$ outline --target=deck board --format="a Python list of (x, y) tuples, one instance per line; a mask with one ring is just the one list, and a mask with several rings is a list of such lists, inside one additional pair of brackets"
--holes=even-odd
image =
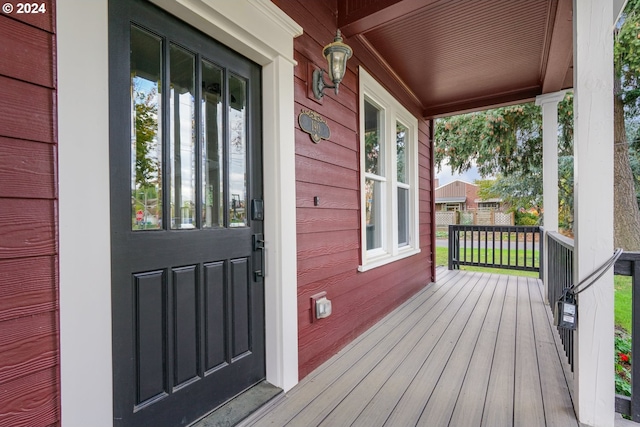
[(563, 352), (559, 351), (554, 337), (555, 329), (549, 322), (549, 318), (543, 310), (533, 308), (537, 307), (544, 307), (541, 287), (529, 286), (532, 308), (535, 336), (536, 340), (543, 400), (547, 425), (561, 425), (578, 427), (572, 405), (567, 382), (564, 376), (562, 365), (566, 358)]
[[(495, 293), (495, 287), (486, 284), (480, 297), (474, 305), (472, 313), (458, 336), (458, 340), (448, 356), (448, 361), (441, 374), (416, 425), (421, 426), (448, 425), (453, 413), (464, 379), (464, 374), (467, 370), (480, 333), (481, 328), (489, 312), (491, 302)], [(486, 276), (487, 283), (491, 280), (491, 276)]]
[[(350, 424), (356, 421), (360, 413), (364, 410), (366, 405), (374, 399), (377, 391), (383, 389), (386, 382), (394, 378), (406, 378), (411, 376), (407, 374), (407, 367), (403, 362), (413, 360), (409, 356), (414, 353), (424, 354), (433, 347), (433, 340), (436, 335), (441, 335), (447, 319), (446, 314), (433, 307), (433, 315), (427, 315), (422, 317), (411, 330), (388, 355), (385, 359), (371, 371), (366, 376), (339, 404), (319, 425), (333, 426), (343, 424)], [(463, 286), (456, 288), (451, 288), (453, 292), (447, 293), (449, 303), (448, 308), (460, 295), (459, 291), (464, 290)], [(384, 401), (389, 401), (389, 396), (385, 393)], [(444, 301), (440, 299), (440, 306), (444, 307)], [(409, 366), (408, 372), (412, 372), (412, 366)], [(380, 419), (374, 422), (383, 421)]]
[(513, 412), (515, 349), (517, 291), (516, 278), (509, 276), (502, 314), (500, 322), (487, 393), (484, 397), (484, 408), (481, 426), (491, 427), (496, 426), (511, 426), (513, 421)]
[(437, 384), (462, 331), (472, 313), (474, 307), (473, 302), (481, 296), (487, 281), (480, 279), (476, 283), (472, 291), (464, 301), (459, 298), (459, 303), (466, 303), (457, 308), (453, 320), (449, 322), (443, 333), (434, 344), (435, 351), (431, 352), (418, 373), (412, 381), (384, 425), (389, 426), (401, 426), (416, 425), (423, 411), (424, 406)]
[(436, 283), (426, 287), (305, 378), (278, 401), (244, 421), (240, 426), (436, 426), (461, 427), (539, 425), (549, 427), (577, 426), (563, 366), (563, 355), (557, 348), (546, 307), (543, 303), (540, 282), (536, 279), (445, 270), (439, 268)]
[[(305, 410), (311, 416), (299, 416), (292, 420), (296, 425), (319, 425), (329, 413), (333, 411), (350, 392), (360, 400), (360, 395), (357, 391), (355, 381), (363, 377), (367, 380), (359, 389), (368, 390), (367, 383), (376, 381), (379, 376), (386, 376), (385, 369), (394, 364), (397, 358), (407, 354), (420, 338), (422, 329), (434, 325), (446, 326), (447, 320), (447, 308), (455, 307), (460, 297), (455, 291), (462, 293), (474, 288), (469, 286), (461, 286), (457, 288), (451, 288), (442, 299), (438, 300), (434, 307), (426, 311), (426, 316), (421, 310), (414, 313), (416, 320), (411, 320), (407, 330), (402, 329), (402, 336), (396, 332), (390, 337), (397, 341), (393, 348), (385, 355), (385, 359), (376, 360), (376, 365), (364, 364), (359, 364), (356, 369), (352, 369), (337, 381), (338, 387), (333, 388), (330, 393), (315, 399)], [(340, 406), (350, 412), (352, 409), (348, 404)], [(329, 419), (325, 425), (333, 425)], [(332, 419), (341, 416), (336, 414)], [(445, 309), (444, 303), (448, 304)]]
[(545, 420), (536, 347), (528, 284), (526, 278), (518, 278), (517, 285), (518, 292), (517, 305), (515, 372), (514, 417), (514, 426), (526, 425), (532, 427), (545, 427)]
[(481, 425), (484, 407), (484, 398), (477, 398), (486, 396), (488, 386), (501, 317), (505, 299), (508, 276), (498, 276), (496, 287), (489, 311), (482, 326), (477, 342), (462, 385), (460, 394), (457, 399), (455, 408), (450, 421), (450, 425), (459, 426), (477, 426)]

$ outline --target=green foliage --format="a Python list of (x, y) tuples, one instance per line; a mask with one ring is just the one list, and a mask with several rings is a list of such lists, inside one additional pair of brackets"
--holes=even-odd
[(631, 396), (631, 365), (632, 361), (631, 346), (631, 337), (625, 333), (617, 331), (614, 340), (615, 382), (616, 393), (622, 395)]
[[(515, 211), (521, 209), (527, 210), (533, 209), (542, 215), (542, 124), (541, 109), (533, 103), (524, 104), (440, 119), (436, 120), (435, 133), (435, 162), (438, 168), (447, 161), (454, 172), (461, 173), (476, 165), (481, 176), (496, 176), (495, 180), (477, 182), (480, 187), (479, 194), (482, 198), (500, 198)], [(573, 183), (572, 143), (573, 135), (573, 96), (570, 92), (558, 106), (559, 134), (559, 166), (560, 222), (564, 228), (572, 229)]]
[(534, 226), (539, 225), (540, 220), (540, 216), (534, 214), (529, 212), (525, 212), (515, 211), (514, 214), (515, 224), (522, 226)]
[[(542, 124), (541, 109), (533, 103), (504, 107), (486, 111), (455, 116), (436, 120), (435, 129), (435, 163), (439, 168), (446, 160), (454, 172), (463, 173), (475, 164), (482, 176), (501, 174), (507, 176), (517, 173), (524, 175), (542, 168)], [(561, 156), (572, 152), (572, 140), (573, 128), (572, 111), (573, 95), (569, 93), (559, 106), (559, 148)]]
[(614, 66), (617, 86), (617, 95), (621, 96), (625, 105), (632, 108), (627, 109), (627, 113), (635, 115), (633, 110), (637, 109), (637, 103), (640, 96), (640, 39), (639, 35), (640, 31), (640, 0), (629, 0), (625, 8), (623, 17), (615, 32), (614, 55)]

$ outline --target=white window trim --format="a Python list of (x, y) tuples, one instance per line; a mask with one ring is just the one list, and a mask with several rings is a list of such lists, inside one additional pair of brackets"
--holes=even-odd
[[(418, 120), (405, 108), (361, 66), (359, 70), (360, 134), (360, 152), (361, 224), (361, 264), (357, 269), (362, 272), (412, 256), (420, 252), (418, 207), (419, 202), (418, 155)], [(372, 175), (365, 172), (364, 113), (365, 99), (383, 110), (381, 129), (385, 153), (384, 160), (384, 180), (377, 175)], [(384, 215), (382, 227), (382, 248), (367, 250), (366, 239), (366, 203), (364, 192), (366, 178), (373, 178), (385, 185), (382, 200)], [(409, 228), (410, 240), (408, 245), (398, 246), (398, 230), (397, 191), (398, 187), (409, 188)], [(407, 127), (407, 164), (407, 183), (397, 182), (396, 140), (396, 121)]]

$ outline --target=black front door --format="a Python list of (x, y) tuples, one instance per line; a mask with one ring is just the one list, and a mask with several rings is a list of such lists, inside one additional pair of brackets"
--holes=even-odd
[(111, 0), (109, 4), (111, 221), (114, 396), (114, 425), (119, 426), (174, 426), (187, 425), (265, 377), (264, 356), (264, 295), (261, 270), (263, 246), (260, 105), (260, 67), (143, 0)]

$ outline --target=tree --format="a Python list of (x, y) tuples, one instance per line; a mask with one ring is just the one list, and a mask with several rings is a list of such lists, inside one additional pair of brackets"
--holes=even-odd
[[(446, 160), (455, 172), (464, 172), (475, 164), (482, 176), (496, 176), (496, 179), (481, 184), (481, 196), (484, 191), (486, 197), (500, 197), (514, 210), (523, 209), (527, 210), (532, 209), (542, 212), (542, 120), (540, 108), (533, 103), (524, 104), (446, 118), (437, 120), (435, 128), (435, 163), (439, 166)], [(572, 152), (573, 119), (572, 112), (573, 95), (569, 93), (559, 105), (559, 166), (560, 223), (566, 228), (571, 228), (573, 220), (572, 207)]]
[(640, 94), (640, 0), (630, 0), (626, 6), (622, 20), (615, 33), (614, 54), (614, 165), (614, 236), (615, 246), (634, 251), (640, 250), (640, 214), (636, 193), (635, 180), (631, 166), (630, 151), (637, 152), (634, 148), (629, 146), (626, 132), (625, 117), (636, 115), (638, 111), (638, 101)]
[[(482, 176), (501, 174), (507, 176), (517, 172), (528, 174), (542, 167), (542, 118), (540, 108), (533, 103), (498, 108), (481, 112), (460, 115), (437, 120), (435, 128), (435, 162), (438, 167), (446, 160), (454, 171), (464, 172), (475, 164)], [(572, 108), (573, 96), (569, 93), (559, 105), (559, 152), (560, 156), (572, 155), (572, 143), (573, 127)]]
[[(481, 175), (486, 176), (500, 173), (506, 177), (517, 172), (523, 176), (534, 172), (536, 167), (541, 167), (541, 116), (539, 108), (531, 103), (518, 106), (510, 107), (442, 119), (436, 122), (435, 137), (435, 160), (438, 167), (446, 159), (454, 171), (463, 172), (476, 162)], [(640, 0), (629, 0), (620, 23), (616, 30), (614, 41), (614, 192), (614, 246), (634, 251), (640, 250), (640, 213), (636, 189), (640, 168), (640, 143), (636, 137), (632, 145), (628, 143), (625, 125), (640, 112)], [(559, 104), (559, 122), (560, 128), (559, 157), (572, 156), (572, 99), (567, 98)], [(560, 199), (560, 209), (573, 203), (571, 193), (565, 193), (568, 199)], [(559, 181), (560, 191), (573, 181), (571, 177)]]
[[(479, 188), (479, 196), (484, 199), (499, 198), (514, 211), (535, 209), (539, 217), (543, 217), (543, 186), (542, 171), (539, 167), (525, 173), (517, 171), (509, 175), (498, 175), (495, 179), (475, 181)], [(571, 232), (573, 225), (573, 156), (560, 156), (559, 161), (559, 227)]]

